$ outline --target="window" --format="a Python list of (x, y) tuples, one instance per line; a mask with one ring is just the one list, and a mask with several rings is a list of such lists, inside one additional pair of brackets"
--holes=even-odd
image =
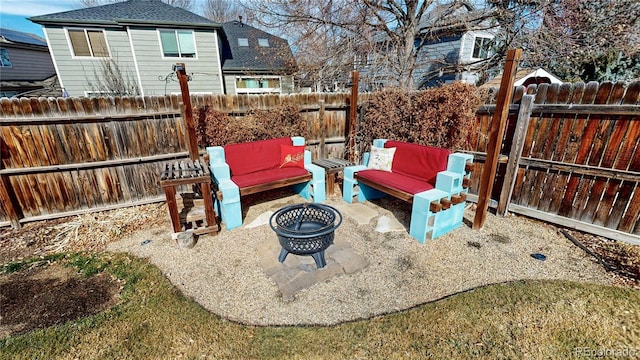
[(75, 30), (67, 30), (72, 50), (74, 56), (79, 57), (109, 57), (109, 53), (103, 30), (73, 29)]
[(5, 48), (0, 48), (0, 67), (12, 67), (12, 64), (10, 60), (8, 50)]
[(246, 38), (238, 38), (238, 46), (245, 47), (249, 46), (248, 45), (248, 39)]
[(475, 38), (473, 52), (471, 57), (478, 59), (484, 59), (488, 57), (491, 49), (492, 38), (482, 37), (476, 36)]
[(160, 39), (164, 57), (192, 58), (196, 58), (196, 51), (193, 31), (187, 30), (160, 30)]
[(268, 39), (260, 38), (259, 37), (258, 42), (259, 46), (264, 47), (269, 47), (269, 44)]
[(280, 85), (280, 78), (272, 76), (273, 77), (236, 77), (236, 93), (277, 93), (281, 92)]

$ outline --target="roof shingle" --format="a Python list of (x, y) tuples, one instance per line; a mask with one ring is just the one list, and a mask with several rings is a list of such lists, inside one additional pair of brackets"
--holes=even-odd
[(32, 22), (43, 24), (91, 24), (113, 26), (132, 24), (150, 24), (170, 26), (196, 28), (200, 27), (209, 28), (220, 28), (219, 24), (181, 8), (171, 6), (158, 0), (128, 0), (128, 1), (81, 9), (37, 16), (29, 18)]
[[(223, 24), (223, 30), (228, 41), (226, 42), (222, 52), (223, 64), (222, 68), (224, 72), (274, 72), (290, 73), (295, 66), (295, 61), (287, 40), (273, 35), (238, 21), (232, 21)], [(239, 38), (247, 39), (249, 46), (239, 46), (238, 41)], [(267, 39), (269, 46), (265, 47), (258, 44), (258, 39)]]

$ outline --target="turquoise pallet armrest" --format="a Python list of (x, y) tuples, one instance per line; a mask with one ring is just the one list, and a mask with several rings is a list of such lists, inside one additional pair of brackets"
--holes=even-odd
[(473, 162), (473, 155), (464, 153), (454, 153), (448, 156), (448, 163), (447, 170), (450, 171), (464, 174), (466, 170), (465, 169), (467, 161)]
[(213, 147), (207, 147), (206, 150), (210, 158), (210, 168), (216, 182), (217, 183), (223, 180), (230, 180), (230, 172), (228, 164), (227, 165), (224, 152), (224, 148), (219, 146)]
[(463, 190), (462, 185), (463, 173), (458, 173), (450, 171), (442, 171), (437, 173), (436, 180), (436, 184), (435, 188), (446, 192), (450, 194), (459, 192)]

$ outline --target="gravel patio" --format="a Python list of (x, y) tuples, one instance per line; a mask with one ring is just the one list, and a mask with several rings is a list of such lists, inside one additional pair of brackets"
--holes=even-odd
[[(335, 243), (327, 251), (327, 266), (317, 271), (312, 258), (289, 255), (283, 265), (276, 260), (280, 249), (276, 235), (266, 222), (270, 214), (284, 206), (302, 201), (297, 195), (290, 195), (256, 202), (248, 206), (242, 227), (213, 236), (201, 236), (193, 249), (179, 248), (171, 237), (170, 223), (140, 232), (108, 245), (108, 251), (122, 251), (149, 259), (185, 294), (210, 311), (232, 321), (255, 325), (330, 325), (399, 311), (485, 285), (525, 279), (557, 279), (609, 284), (613, 281), (595, 260), (574, 245), (553, 227), (540, 222), (517, 216), (502, 218), (489, 214), (484, 228), (479, 231), (470, 230), (475, 205), (469, 205), (465, 215), (465, 224), (453, 232), (425, 244), (417, 243), (407, 232), (411, 207), (401, 201), (390, 198), (359, 204), (347, 204), (340, 199), (328, 199), (326, 203), (339, 209), (345, 218), (335, 233)], [(536, 260), (531, 254), (544, 253), (546, 260)]]

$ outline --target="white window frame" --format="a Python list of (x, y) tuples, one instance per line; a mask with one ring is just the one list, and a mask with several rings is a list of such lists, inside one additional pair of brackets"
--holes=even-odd
[(258, 38), (258, 45), (261, 47), (270, 47), (269, 40), (266, 38)]
[(249, 46), (248, 42), (248, 38), (238, 38), (238, 46), (241, 47), (247, 47)]
[[(72, 59), (87, 59), (98, 60), (111, 58), (112, 56), (107, 38), (107, 35), (104, 29), (96, 28), (81, 28), (83, 27), (75, 28), (70, 28), (64, 27), (65, 33)], [(69, 31), (80, 31), (80, 30), (84, 31), (86, 41), (90, 51), (91, 55), (89, 56), (77, 56), (73, 47), (69, 33)], [(108, 56), (104, 57), (97, 57), (93, 55), (93, 49), (89, 40), (87, 31), (95, 31), (102, 32), (106, 47), (107, 48)]]
[(84, 91), (84, 96), (89, 98), (100, 97), (116, 96), (115, 93), (116, 92), (108, 91)]
[(482, 50), (482, 46), (488, 46), (494, 39), (494, 38), (484, 35), (474, 35), (472, 42), (471, 56), (471, 59), (475, 60), (479, 60), (486, 59), (490, 57), (490, 46), (487, 50), (487, 56), (485, 57), (474, 57), (474, 55), (476, 47), (476, 40), (479, 38), (485, 39), (481, 44), (481, 48)]
[[(160, 54), (162, 59), (185, 59), (198, 60), (198, 52), (195, 35), (195, 31), (190, 29), (157, 29), (157, 34), (159, 46)], [(173, 31), (176, 37), (178, 48), (178, 57), (165, 56), (165, 53), (162, 42), (161, 33), (163, 31), (167, 32), (169, 31)], [(195, 53), (193, 57), (183, 57), (181, 52), (179, 39), (177, 36), (178, 31), (190, 32), (192, 37), (193, 45)]]
[[(251, 94), (274, 93), (282, 93), (282, 77), (280, 76), (266, 75), (268, 76), (236, 76), (235, 79), (234, 86), (237, 94)], [(237, 82), (243, 80), (258, 80), (256, 81), (265, 80), (270, 79), (277, 79), (281, 87), (273, 88), (237, 88)]]
[(9, 63), (8, 65), (5, 65), (3, 61), (1, 59), (0, 62), (0, 67), (12, 68), (13, 66), (12, 62), (11, 62), (8, 49), (4, 47), (0, 47), (0, 52), (4, 51), (6, 54), (6, 58)]

